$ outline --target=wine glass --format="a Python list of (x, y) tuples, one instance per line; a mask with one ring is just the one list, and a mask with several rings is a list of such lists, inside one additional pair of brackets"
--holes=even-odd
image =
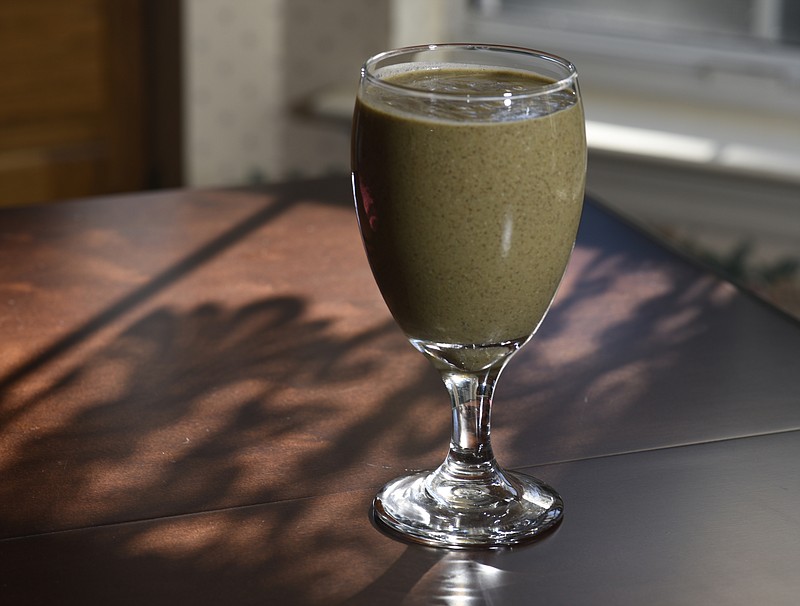
[(372, 272), (390, 312), (412, 343), (440, 373), (451, 398), (453, 423), (449, 453), (439, 469), (409, 474), (387, 483), (373, 501), (375, 520), (408, 539), (426, 544), (453, 548), (506, 546), (532, 539), (561, 521), (563, 501), (552, 488), (532, 477), (502, 469), (495, 460), (490, 442), (490, 417), (494, 387), (506, 363), (534, 334), (551, 303), (571, 255), (582, 208), (586, 166), (584, 119), (575, 66), (549, 53), (499, 45), (444, 44), (410, 47), (381, 53), (367, 60), (362, 69), (353, 122), (352, 157), (353, 190), (361, 234)]

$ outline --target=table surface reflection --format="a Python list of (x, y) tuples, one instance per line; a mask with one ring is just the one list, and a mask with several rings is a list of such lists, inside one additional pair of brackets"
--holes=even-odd
[(574, 256), (554, 305), (535, 339), (511, 361), (499, 385), (493, 421), (493, 443), (501, 465), (530, 472), (556, 487), (565, 499), (565, 520), (555, 532), (528, 546), (495, 552), (438, 550), (402, 543), (381, 533), (369, 520), (370, 498), (385, 481), (406, 471), (436, 466), (446, 453), (450, 415), (448, 398), (434, 370), (412, 349), (388, 315), (363, 256), (345, 177), (280, 184), (262, 190), (176, 191), (111, 197), (0, 211), (0, 579), (0, 602), (11, 604), (434, 604), (796, 604), (800, 588), (800, 473), (800, 325), (794, 320), (652, 240), (592, 201), (587, 203)]

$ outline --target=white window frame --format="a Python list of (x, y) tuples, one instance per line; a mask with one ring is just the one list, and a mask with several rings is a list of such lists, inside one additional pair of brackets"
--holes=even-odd
[[(502, 0), (484, 0), (481, 14), (465, 1), (449, 4), (453, 25), (447, 35), (448, 39), (513, 44), (545, 49), (563, 55), (577, 64), (586, 103), (587, 127), (590, 149), (698, 164), (706, 167), (800, 181), (800, 48), (776, 45), (759, 47), (730, 46), (714, 43), (701, 46), (663, 39), (635, 39), (577, 30), (560, 30), (527, 22), (524, 14), (503, 10)], [(777, 0), (753, 0), (759, 3), (753, 30), (768, 36), (776, 36)]]

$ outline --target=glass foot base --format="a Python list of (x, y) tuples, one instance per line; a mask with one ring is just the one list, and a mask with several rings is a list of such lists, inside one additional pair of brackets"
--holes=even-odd
[(405, 539), (432, 546), (455, 548), (497, 548), (519, 544), (536, 538), (559, 523), (563, 512), (563, 501), (554, 490), (536, 478), (513, 472), (502, 472), (514, 491), (477, 504), (462, 500), (457, 504), (448, 503), (430, 493), (426, 481), (432, 472), (424, 471), (394, 479), (384, 486), (373, 502), (373, 513), (376, 520)]

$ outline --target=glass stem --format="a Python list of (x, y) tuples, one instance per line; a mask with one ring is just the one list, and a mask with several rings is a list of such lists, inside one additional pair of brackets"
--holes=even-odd
[(517, 492), (495, 461), (490, 439), (492, 401), (495, 385), (504, 365), (504, 361), (480, 373), (474, 373), (440, 368), (440, 372), (451, 398), (453, 420), (452, 433), (449, 451), (443, 464), (429, 476), (425, 486), (431, 495), (443, 505), (450, 507), (490, 507), (507, 498), (516, 496)]
[(494, 460), (490, 439), (492, 399), (495, 385), (499, 371), (493, 369), (483, 376), (450, 371), (445, 371), (441, 373), (451, 399), (453, 420), (452, 433), (448, 457), (454, 465), (463, 466), (468, 470), (486, 465)]

